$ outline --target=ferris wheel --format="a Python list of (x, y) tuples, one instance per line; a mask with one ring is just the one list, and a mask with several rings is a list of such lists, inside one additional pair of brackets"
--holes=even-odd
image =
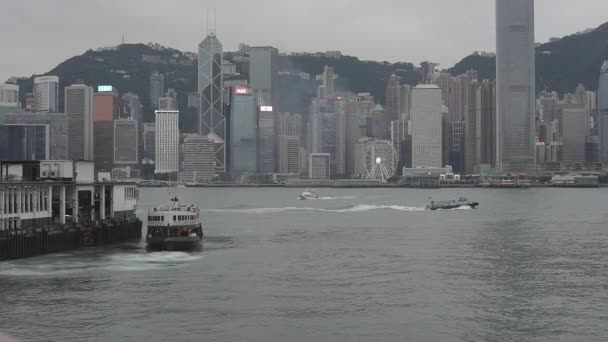
[(364, 161), (366, 173), (367, 173), (366, 180), (370, 180), (387, 181), (390, 177), (394, 176), (397, 162), (396, 150), (390, 141), (380, 140), (370, 141), (366, 144)]

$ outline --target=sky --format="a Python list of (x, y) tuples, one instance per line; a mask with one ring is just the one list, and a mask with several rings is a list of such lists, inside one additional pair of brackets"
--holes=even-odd
[[(0, 52), (0, 82), (12, 76), (28, 76), (47, 72), (66, 59), (83, 53), (89, 49), (120, 44), (124, 32), (126, 43), (155, 42), (184, 51), (194, 51), (207, 32), (207, 12), (211, 13), (209, 23), (214, 27), (226, 51), (236, 50), (240, 42), (252, 45), (273, 45), (283, 52), (341, 50), (344, 54), (358, 57), (364, 60), (418, 62), (428, 60), (440, 63), (440, 68), (449, 68), (464, 57), (477, 50), (495, 51), (494, 0), (308, 0), (302, 1), (282, 0), (88, 0), (0, 0), (0, 27), (3, 48)], [(596, 27), (608, 21), (608, 0), (536, 0), (536, 42), (546, 42), (551, 37), (568, 35), (592, 27)], [(212, 23), (215, 8), (217, 24)]]

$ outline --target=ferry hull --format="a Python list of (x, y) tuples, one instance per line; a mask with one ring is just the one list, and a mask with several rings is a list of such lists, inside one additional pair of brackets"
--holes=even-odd
[(149, 250), (162, 251), (188, 251), (200, 249), (202, 246), (202, 239), (197, 236), (195, 237), (180, 237), (158, 238), (152, 238), (147, 240), (147, 247)]

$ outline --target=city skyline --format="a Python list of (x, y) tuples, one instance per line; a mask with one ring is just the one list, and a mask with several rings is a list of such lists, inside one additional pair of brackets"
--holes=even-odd
[[(153, 41), (185, 51), (193, 51), (206, 29), (205, 10), (216, 8), (218, 19), (217, 30), (227, 51), (234, 51), (240, 42), (256, 45), (273, 45), (283, 52), (339, 50), (366, 60), (419, 62), (427, 59), (441, 63), (441, 67), (447, 68), (475, 50), (494, 51), (493, 19), (493, 1), (474, 0), (466, 6), (459, 6), (443, 0), (434, 0), (434, 16), (442, 18), (442, 25), (434, 25), (435, 21), (407, 13), (417, 13), (418, 3), (395, 3), (373, 8), (378, 15), (371, 18), (368, 25), (330, 25), (332, 34), (321, 24), (329, 20), (319, 20), (319, 25), (311, 28), (307, 35), (302, 35), (298, 20), (305, 20), (310, 15), (331, 16), (332, 10), (351, 14), (351, 18), (370, 14), (364, 7), (373, 5), (338, 3), (329, 5), (312, 2), (296, 5), (296, 11), (304, 14), (301, 18), (277, 11), (271, 20), (244, 21), (245, 27), (232, 24), (236, 21), (243, 24), (243, 15), (259, 12), (259, 20), (271, 15), (245, 2), (237, 2), (236, 7), (246, 7), (248, 11), (234, 11), (234, 6), (211, 1), (201, 4), (194, 1), (180, 1), (180, 17), (171, 30), (159, 30), (156, 20), (158, 16), (172, 17), (166, 3), (153, 6), (140, 6), (140, 1), (131, 1), (126, 4), (109, 1), (83, 3), (67, 0), (72, 6), (59, 6), (41, 1), (31, 0), (4, 4), (6, 10), (0, 13), (0, 20), (9, 26), (24, 16), (31, 16), (30, 5), (35, 2), (40, 13), (46, 13), (17, 36), (9, 36), (6, 44), (12, 47), (13, 53), (0, 57), (0, 80), (4, 81), (13, 76), (26, 76), (47, 72), (66, 59), (97, 47), (120, 44), (123, 32), (127, 43), (135, 43)], [(554, 36), (559, 37), (602, 24), (606, 20), (602, 15), (602, 1), (584, 0), (585, 6), (570, 6), (566, 0), (550, 1), (537, 1), (537, 41), (544, 42)], [(66, 25), (60, 22), (44, 23), (73, 10), (75, 22)], [(386, 44), (385, 40), (365, 39), (370, 34), (400, 40), (403, 44)], [(55, 45), (45, 50), (46, 59), (37, 58), (42, 46), (47, 46), (50, 40)], [(79, 23), (88, 27), (86, 34), (74, 31), (73, 27)], [(482, 18), (465, 24), (459, 21), (462, 16)], [(138, 30), (131, 29), (132, 18), (137, 14)], [(394, 24), (386, 24), (383, 15), (393, 18)], [(445, 45), (451, 41), (460, 42), (446, 50)], [(364, 45), (352, 42), (362, 40), (371, 41)], [(362, 39), (356, 40), (343, 39), (354, 35)], [(32, 44), (21, 44), (15, 39), (26, 40)], [(377, 23), (371, 31), (367, 28), (373, 23)], [(62, 35), (70, 39), (53, 39)], [(450, 25), (450, 30), (441, 29), (445, 25)], [(400, 12), (403, 17), (396, 17)]]

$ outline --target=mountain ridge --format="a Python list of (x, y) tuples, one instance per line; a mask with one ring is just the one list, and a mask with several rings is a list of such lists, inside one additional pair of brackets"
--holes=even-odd
[[(154, 71), (165, 74), (165, 88), (175, 88), (179, 95), (178, 101), (182, 110), (189, 92), (196, 91), (197, 83), (196, 75), (197, 69), (190, 53), (170, 48), (157, 49), (143, 44), (125, 44), (109, 50), (89, 50), (81, 55), (69, 58), (45, 74), (60, 76), (60, 97), (64, 87), (78, 81), (94, 86), (102, 84), (111, 84), (122, 92), (132, 91), (138, 94), (144, 104), (145, 120), (150, 121), (152, 113), (149, 103), (149, 74)], [(315, 94), (315, 75), (320, 74), (325, 65), (332, 66), (339, 76), (336, 87), (345, 91), (372, 93), (379, 103), (384, 103), (385, 89), (389, 76), (394, 73), (400, 75), (403, 83), (414, 85), (420, 82), (421, 77), (412, 63), (402, 62), (394, 63), (370, 61), (363, 61), (353, 56), (331, 57), (311, 55), (280, 55), (279, 62), (281, 71), (293, 73), (282, 75), (279, 80), (279, 108), (284, 111), (306, 113), (311, 99)], [(537, 91), (543, 90), (556, 91), (560, 93), (572, 92), (580, 82), (589, 90), (596, 90), (602, 62), (608, 58), (608, 22), (590, 32), (566, 36), (558, 40), (540, 44), (536, 49)], [(495, 79), (495, 57), (485, 57), (478, 54), (473, 54), (464, 58), (447, 71), (454, 75), (462, 74), (471, 68), (477, 70), (481, 79)], [(34, 76), (17, 81), (22, 90), (22, 97), (31, 90)], [(246, 80), (247, 68), (237, 62), (237, 68)], [(299, 71), (310, 74), (310, 80), (305, 80), (296, 75)], [(226, 60), (234, 61), (235, 52), (225, 52)]]

